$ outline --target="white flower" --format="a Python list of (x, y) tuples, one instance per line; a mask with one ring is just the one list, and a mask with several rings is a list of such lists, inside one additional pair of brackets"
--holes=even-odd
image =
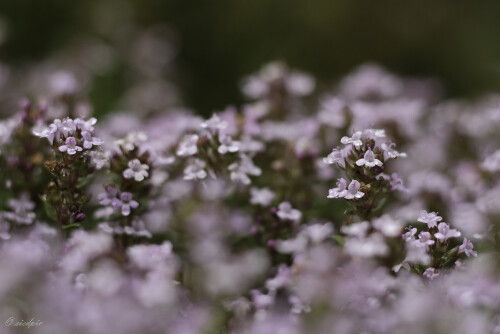
[(91, 158), (91, 163), (95, 168), (99, 170), (101, 169), (109, 163), (108, 152), (98, 151), (91, 151), (89, 154)]
[(124, 150), (129, 152), (134, 150), (136, 147), (140, 147), (141, 144), (145, 142), (148, 138), (146, 134), (142, 132), (133, 132), (128, 134), (125, 138), (117, 140), (114, 142), (118, 145)]
[(350, 137), (345, 136), (341, 138), (341, 143), (345, 145), (350, 144), (354, 145), (358, 150), (362, 145), (363, 143), (361, 140), (362, 134), (364, 134), (360, 131), (358, 131), (354, 133), (352, 137), (348, 138)]
[(123, 176), (127, 179), (135, 178), (135, 181), (139, 182), (143, 180), (147, 177), (149, 176), (148, 169), (149, 171), (149, 166), (146, 164), (141, 164), (140, 160), (138, 159), (134, 159), (128, 162), (128, 167), (130, 167), (123, 172)]
[(136, 266), (137, 268), (145, 270), (153, 270), (158, 268), (167, 266), (169, 264), (168, 260), (172, 258), (172, 245), (169, 241), (165, 241), (162, 245), (136, 245), (132, 246), (127, 249), (127, 254), (132, 264)]
[(486, 158), (482, 164), (482, 168), (487, 171), (492, 172), (496, 172), (500, 171), (500, 149), (487, 157)]
[(131, 209), (136, 209), (139, 205), (138, 201), (133, 200), (132, 195), (130, 192), (122, 192), (120, 196), (120, 200), (121, 212), (123, 216), (127, 216), (130, 215)]
[(345, 225), (341, 227), (341, 232), (349, 236), (353, 237), (362, 238), (366, 236), (370, 227), (370, 223), (366, 221), (362, 221), (364, 222), (354, 223), (349, 225)]
[(260, 189), (253, 187), (250, 190), (251, 196), (250, 203), (254, 205), (268, 206), (276, 196), (274, 192), (273, 192), (268, 188), (264, 188)]
[(281, 253), (286, 254), (298, 253), (302, 252), (306, 249), (307, 245), (307, 239), (304, 235), (299, 234), (294, 239), (278, 240), (276, 243), (276, 250)]
[(180, 142), (176, 152), (178, 156), (191, 156), (197, 153), (198, 152), (197, 143), (199, 139), (199, 136), (195, 134), (191, 135), (185, 135), (181, 142)]
[(228, 125), (229, 124), (225, 121), (221, 120), (219, 116), (218, 115), (214, 113), (211, 118), (207, 120), (201, 124), (201, 127), (207, 129), (214, 131), (226, 129)]
[(206, 167), (206, 162), (202, 160), (198, 159), (192, 159), (189, 164), (184, 170), (184, 178), (185, 180), (189, 180), (204, 179), (207, 175), (207, 173), (204, 168)]
[(301, 219), (302, 215), (302, 214), (299, 210), (293, 209), (290, 203), (288, 202), (282, 202), (279, 206), (278, 208), (277, 215), (280, 219), (285, 220), (297, 221)]
[(385, 130), (383, 129), (365, 129), (363, 132), (363, 136), (367, 138), (371, 138), (373, 139), (380, 138), (384, 138), (386, 137)]
[(415, 240), (415, 235), (417, 231), (417, 228), (413, 228), (409, 227), (406, 233), (403, 234), (403, 238), (405, 241), (406, 242), (410, 242)]
[(402, 152), (401, 153), (397, 151), (393, 148), (395, 145), (395, 143), (390, 142), (386, 142), (381, 145), (381, 149), (383, 150), (384, 160), (393, 159), (395, 159), (400, 156), (401, 157), (405, 157), (407, 156), (406, 153)]
[(407, 192), (410, 190), (404, 186), (403, 179), (396, 173), (392, 173), (391, 176), (390, 182), (391, 190), (393, 191), (398, 190), (402, 192)]
[(291, 283), (292, 277), (292, 270), (282, 263), (278, 268), (278, 271), (275, 277), (267, 279), (265, 283), (266, 288), (270, 291), (275, 292), (279, 289), (283, 287), (285, 287)]
[(344, 111), (346, 107), (345, 102), (335, 97), (331, 97), (321, 102), (321, 109), (318, 114), (318, 118), (321, 123), (337, 128), (345, 127), (346, 121), (346, 117)]
[(361, 198), (365, 195), (363, 192), (359, 191), (360, 187), (360, 183), (356, 180), (352, 180), (349, 185), (346, 193), (343, 197), (343, 198), (348, 199), (357, 199)]
[(356, 161), (356, 165), (359, 166), (363, 166), (363, 165), (370, 168), (376, 166), (381, 166), (384, 164), (380, 160), (375, 158), (375, 155), (371, 149), (368, 149), (364, 154), (363, 158), (360, 159)]
[(327, 157), (323, 159), (323, 162), (327, 164), (332, 164), (337, 163), (341, 168), (345, 168), (345, 156), (343, 151), (338, 148), (336, 148), (332, 150), (332, 151)]
[(369, 236), (365, 238), (350, 238), (346, 240), (344, 247), (345, 251), (352, 256), (366, 258), (370, 258), (378, 256), (384, 256), (388, 254), (389, 250), (384, 238), (380, 233), (374, 233)]
[(438, 230), (439, 232), (434, 234), (435, 238), (436, 238), (443, 241), (449, 239), (449, 238), (458, 237), (462, 234), (461, 233), (455, 229), (451, 229), (449, 225), (443, 222), (438, 225)]
[(323, 224), (318, 223), (306, 226), (303, 232), (309, 239), (314, 244), (318, 244), (329, 237), (333, 232), (333, 226), (330, 222)]
[(89, 131), (82, 131), (82, 137), (84, 140), (83, 147), (87, 149), (93, 148), (91, 147), (94, 146), (99, 146), (103, 144), (104, 143), (101, 139), (96, 137), (92, 137), (92, 133)]
[(240, 154), (240, 160), (239, 164), (238, 162), (232, 163), (229, 167), (228, 165), (228, 170), (231, 172), (230, 175), (231, 180), (245, 184), (250, 184), (251, 181), (248, 175), (258, 176), (262, 173), (261, 169), (254, 165), (254, 164), (250, 157), (245, 154)]
[(465, 253), (467, 257), (470, 257), (471, 255), (475, 257), (477, 257), (477, 252), (473, 251), (473, 245), (471, 241), (466, 238), (464, 238), (462, 245), (459, 246), (459, 249), (458, 254), (463, 253)]
[(329, 189), (329, 193), (327, 197), (328, 198), (341, 198), (345, 196), (347, 192), (347, 182), (344, 178), (340, 178), (337, 182), (337, 188), (335, 188)]
[(240, 145), (241, 144), (237, 141), (233, 141), (231, 136), (224, 134), (220, 134), (219, 137), (220, 146), (218, 148), (218, 152), (221, 154), (225, 154), (229, 152), (232, 153), (239, 151)]
[(432, 280), (439, 276), (439, 272), (438, 274), (435, 270), (435, 268), (429, 268), (424, 271), (423, 275), (429, 279)]
[[(36, 136), (42, 138), (47, 138), (47, 139), (52, 146), (54, 140), (58, 134), (59, 129), (58, 125), (60, 125), (60, 120), (57, 119), (53, 121), (55, 122), (51, 124), (50, 123), (49, 127), (42, 129), (44, 130), (33, 129), (32, 133)], [(58, 136), (57, 139), (59, 139)]]
[(418, 263), (427, 265), (431, 262), (431, 257), (428, 252), (427, 247), (422, 247), (421, 243), (417, 240), (414, 239), (406, 242), (406, 257), (404, 262), (413, 263)]
[(258, 309), (263, 309), (269, 307), (274, 304), (274, 296), (267, 294), (263, 294), (257, 290), (251, 290), (250, 292), (252, 296), (252, 302), (255, 308)]
[(72, 155), (76, 154), (77, 150), (79, 152), (83, 150), (82, 147), (78, 146), (77, 145), (76, 139), (73, 137), (68, 137), (65, 142), (65, 145), (59, 146), (59, 151), (63, 152), (67, 152), (68, 155)]
[(424, 210), (422, 210), (418, 219), (416, 220), (419, 222), (428, 224), (428, 228), (436, 227), (438, 222), (442, 221), (442, 217), (438, 216), (439, 215), (435, 212), (428, 212)]
[(392, 218), (392, 217), (388, 215), (384, 215), (380, 217), (373, 220), (372, 224), (373, 224), (374, 228), (381, 232), (384, 236), (389, 237), (393, 237), (400, 236), (401, 234), (402, 225), (399, 221)]
[(419, 245), (426, 246), (434, 245), (435, 241), (431, 239), (431, 235), (429, 232), (423, 231), (421, 233), (420, 231), (418, 242), (419, 240)]

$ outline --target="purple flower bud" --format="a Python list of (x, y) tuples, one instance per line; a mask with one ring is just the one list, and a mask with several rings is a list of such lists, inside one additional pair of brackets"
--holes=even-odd
[(73, 212), (75, 212), (77, 208), (76, 205), (75, 206), (74, 204), (70, 206), (70, 210)]
[(267, 241), (267, 246), (271, 248), (274, 248), (275, 246), (275, 241), (271, 239)]
[(360, 152), (360, 157), (363, 158), (364, 158), (365, 153), (363, 151), (361, 154)]
[(276, 214), (278, 210), (277, 209), (276, 207), (271, 207), (270, 210), (271, 215), (272, 214)]
[(75, 217), (75, 221), (79, 222), (84, 220), (86, 216), (85, 215), (84, 213), (78, 213)]

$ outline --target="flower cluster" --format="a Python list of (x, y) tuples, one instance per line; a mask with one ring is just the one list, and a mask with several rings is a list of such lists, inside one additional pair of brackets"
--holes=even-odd
[(201, 123), (198, 129), (198, 133), (185, 135), (179, 143), (176, 151), (177, 157), (188, 157), (187, 164), (184, 170), (184, 179), (189, 180), (203, 180), (209, 175), (215, 176), (226, 170), (229, 174), (232, 181), (247, 185), (251, 183), (250, 176), (259, 176), (262, 170), (256, 166), (249, 155), (244, 153), (245, 149), (240, 141), (234, 140), (230, 133), (232, 132), (227, 121), (223, 120), (216, 113), (211, 118)]
[(325, 164), (339, 166), (352, 181), (341, 178), (337, 180), (337, 187), (329, 190), (328, 198), (341, 198), (352, 201), (358, 215), (363, 219), (369, 219), (375, 214), (380, 204), (391, 191), (403, 189), (402, 181), (395, 172), (390, 176), (385, 173), (387, 164), (393, 159), (407, 155), (399, 152), (394, 149), (395, 144), (386, 139), (385, 130), (372, 128), (361, 131), (355, 131), (351, 137), (345, 136), (341, 138), (342, 147), (334, 148), (328, 156), (322, 160)]
[(60, 229), (79, 226), (79, 222), (86, 218), (84, 206), (89, 201), (82, 184), (82, 180), (92, 174), (95, 169), (93, 161), (96, 152), (104, 142), (100, 138), (94, 137), (95, 125), (97, 121), (94, 117), (87, 120), (80, 118), (73, 119), (68, 117), (62, 120), (56, 119), (46, 127), (40, 124), (33, 129), (33, 134), (40, 138), (46, 138), (54, 153), (54, 159), (45, 162), (46, 167), (52, 176), (52, 181), (48, 186), (43, 200), (47, 203), (48, 215), (56, 218)]
[(469, 257), (478, 255), (473, 249), (473, 243), (465, 237), (461, 246), (454, 241), (461, 236), (461, 232), (450, 227), (448, 223), (441, 221), (444, 219), (435, 212), (429, 212), (422, 210), (417, 220), (420, 223), (425, 224), (424, 228), (408, 227), (406, 232), (403, 235), (406, 245), (407, 254), (405, 260), (394, 268), (397, 270), (403, 266), (422, 274), (430, 279), (436, 278), (439, 274), (439, 270), (458, 263), (462, 253)]

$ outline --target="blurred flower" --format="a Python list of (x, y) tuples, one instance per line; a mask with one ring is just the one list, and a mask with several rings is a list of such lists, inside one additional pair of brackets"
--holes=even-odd
[(260, 189), (253, 187), (250, 190), (251, 196), (250, 203), (254, 205), (269, 206), (276, 195), (268, 188), (262, 188)]
[(428, 212), (424, 210), (422, 210), (418, 219), (416, 220), (419, 222), (428, 224), (428, 228), (436, 227), (438, 222), (442, 221), (442, 217), (438, 216), (436, 212)]
[(149, 176), (148, 169), (149, 171), (149, 166), (146, 164), (142, 164), (140, 160), (138, 159), (134, 159), (128, 162), (128, 168), (123, 172), (123, 176), (127, 179), (135, 178), (134, 179), (135, 181), (140, 182), (142, 181)]
[(459, 249), (458, 253), (465, 253), (467, 257), (470, 257), (471, 255), (475, 257), (477, 257), (477, 252), (473, 251), (473, 245), (471, 241), (466, 238), (464, 238), (463, 242), (459, 247)]
[(285, 220), (297, 221), (301, 219), (302, 215), (302, 213), (298, 210), (297, 209), (293, 209), (290, 203), (288, 202), (283, 202), (279, 205), (277, 213), (277, 215), (280, 219)]
[(450, 238), (456, 237), (460, 237), (461, 233), (455, 229), (451, 229), (449, 225), (443, 222), (437, 226), (439, 232), (438, 232), (434, 234), (435, 238), (440, 239), (438, 240), (444, 241)]

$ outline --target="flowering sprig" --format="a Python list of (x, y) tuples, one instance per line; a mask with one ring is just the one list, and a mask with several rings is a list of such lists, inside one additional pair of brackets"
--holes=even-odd
[(392, 159), (406, 155), (396, 151), (392, 142), (385, 140), (386, 135), (384, 130), (378, 129), (367, 129), (363, 131), (357, 131), (350, 137), (345, 136), (341, 138), (341, 143), (345, 146), (335, 148), (323, 161), (327, 164), (334, 164), (344, 171), (346, 175), (351, 181), (341, 178), (337, 182), (337, 187), (329, 190), (328, 198), (342, 198), (349, 201), (355, 209), (351, 212), (365, 220), (369, 220), (384, 203), (389, 193), (395, 190), (404, 189), (402, 182), (398, 175), (394, 173), (390, 176), (384, 173), (387, 163)]
[(104, 207), (96, 214), (100, 218), (106, 219), (98, 225), (105, 232), (113, 234), (115, 242), (122, 250), (136, 238), (151, 238), (151, 234), (145, 227), (140, 217), (147, 205), (148, 200), (151, 199), (151, 169), (153, 165), (151, 161), (151, 152), (143, 145), (147, 143), (147, 135), (136, 134), (116, 141), (117, 148), (111, 153), (110, 166), (112, 183), (105, 186), (105, 192), (98, 196), (99, 204)]
[(274, 251), (277, 240), (290, 238), (297, 229), (302, 218), (302, 212), (292, 206), (291, 202), (285, 201), (280, 203), (276, 206), (272, 206), (276, 198), (276, 194), (268, 188), (259, 188), (252, 187), (250, 190), (250, 202), (254, 207), (255, 222), (251, 227), (250, 234), (253, 235), (259, 244), (267, 246), (272, 251)]
[(57, 223), (60, 229), (79, 226), (79, 223), (85, 219), (84, 207), (89, 199), (85, 192), (83, 182), (96, 170), (92, 161), (94, 156), (92, 152), (98, 151), (103, 143), (101, 139), (94, 137), (94, 126), (97, 121), (94, 117), (88, 120), (80, 118), (66, 118), (62, 120), (57, 119), (47, 126), (42, 128), (39, 126), (33, 130), (33, 134), (38, 137), (47, 139), (54, 153), (53, 159), (45, 162), (46, 167), (52, 176), (52, 182), (50, 182), (43, 198), (46, 204), (47, 212)]
[[(406, 244), (406, 257), (404, 261), (395, 267), (397, 271), (402, 266), (414, 271), (432, 280), (437, 277), (441, 271), (454, 265), (461, 259), (463, 253), (466, 257), (477, 256), (477, 252), (474, 251), (472, 242), (465, 237), (463, 243), (459, 244), (456, 239), (461, 236), (461, 232), (450, 227), (448, 223), (441, 221), (444, 219), (435, 212), (429, 212), (422, 210), (417, 220), (420, 223), (418, 228), (409, 226), (402, 236)], [(421, 228), (421, 224), (426, 224), (422, 227)]]
[[(40, 202), (40, 194), (43, 192), (50, 177), (43, 165), (50, 155), (50, 150), (45, 144), (37, 140), (33, 140), (32, 129), (42, 122), (46, 116), (48, 105), (43, 101), (37, 103), (24, 99), (20, 103), (20, 111), (7, 120), (0, 121), (0, 184), (11, 197), (18, 198), (24, 198), (35, 203), (35, 207), (39, 207)], [(35, 209), (36, 213), (39, 218), (45, 219), (44, 211)], [(10, 210), (9, 201), (6, 201), (7, 207), (3, 207), (0, 203), (0, 210)]]
[(196, 134), (186, 134), (179, 143), (176, 150), (176, 155), (181, 158), (187, 158), (187, 163), (184, 169), (184, 179), (189, 180), (202, 180), (209, 176), (215, 177), (222, 174), (228, 174), (232, 181), (246, 185), (251, 183), (250, 176), (257, 176), (261, 174), (261, 169), (256, 166), (249, 155), (243, 152), (242, 148), (242, 144), (239, 140), (235, 140), (228, 132), (228, 123), (222, 119), (216, 113), (210, 118), (201, 124)]

